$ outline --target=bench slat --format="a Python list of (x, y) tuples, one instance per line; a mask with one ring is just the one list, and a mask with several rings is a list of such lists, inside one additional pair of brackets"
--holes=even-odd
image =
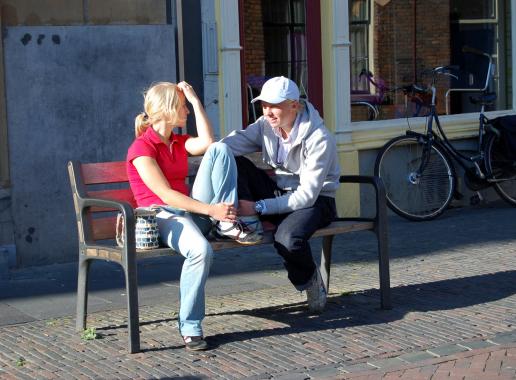
[(118, 161), (116, 162), (88, 163), (82, 163), (81, 168), (83, 179), (85, 185), (118, 183), (121, 182), (127, 182), (128, 180), (126, 169), (126, 163), (123, 161)]
[(91, 219), (92, 232), (92, 236), (93, 240), (99, 240), (114, 239), (116, 236), (116, 217), (104, 217), (106, 218)]
[[(314, 233), (313, 238), (339, 234), (347, 232), (356, 232), (366, 230), (370, 230), (374, 227), (372, 222), (339, 221), (331, 223), (329, 226), (318, 230)], [(115, 239), (116, 217), (110, 217), (108, 218), (95, 219), (92, 221), (94, 238), (96, 240)], [(137, 250), (138, 257), (143, 256), (148, 257), (161, 256), (173, 253), (172, 249), (166, 248), (159, 248), (152, 250)], [(214, 251), (242, 247), (243, 245), (233, 241), (209, 241)], [(265, 234), (264, 241), (260, 244), (265, 244), (272, 243), (272, 236)]]

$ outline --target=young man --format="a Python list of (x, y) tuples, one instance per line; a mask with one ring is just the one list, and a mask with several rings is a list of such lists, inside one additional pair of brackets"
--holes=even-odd
[[(326, 303), (326, 291), (319, 272), (312, 256), (308, 240), (316, 230), (329, 224), (336, 216), (335, 194), (339, 184), (340, 171), (335, 141), (331, 133), (325, 128), (323, 120), (309, 101), (301, 100), (298, 86), (286, 77), (276, 77), (269, 80), (263, 85), (260, 95), (251, 102), (261, 101), (263, 116), (244, 130), (235, 131), (222, 140), (232, 149), (237, 161), (238, 175), (239, 214), (244, 216), (258, 214), (263, 221), (271, 222), (277, 226), (274, 236), (274, 245), (277, 251), (283, 258), (289, 279), (298, 291), (306, 290), (309, 309), (314, 312), (322, 312)], [(264, 162), (273, 167), (275, 171), (274, 180), (242, 155), (258, 151), (262, 152)]]

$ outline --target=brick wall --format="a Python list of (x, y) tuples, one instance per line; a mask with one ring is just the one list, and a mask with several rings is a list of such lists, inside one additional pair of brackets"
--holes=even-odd
[(244, 43), (245, 51), (245, 72), (247, 76), (252, 75), (260, 76), (264, 74), (264, 45), (263, 32), (262, 15), (261, 0), (244, 0), (244, 21), (245, 39)]

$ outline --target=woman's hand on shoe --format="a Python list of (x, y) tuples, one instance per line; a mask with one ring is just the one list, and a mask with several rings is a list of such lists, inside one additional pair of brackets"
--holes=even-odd
[(231, 222), (237, 219), (237, 211), (233, 204), (229, 203), (220, 203), (211, 205), (210, 206), (209, 216), (217, 220)]

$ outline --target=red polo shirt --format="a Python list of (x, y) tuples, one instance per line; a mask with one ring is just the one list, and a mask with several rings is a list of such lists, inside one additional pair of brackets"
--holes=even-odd
[(185, 147), (185, 141), (191, 136), (187, 135), (176, 135), (172, 133), (170, 137), (170, 144), (168, 145), (162, 142), (158, 134), (150, 126), (142, 135), (135, 139), (129, 148), (126, 160), (127, 172), (130, 186), (136, 200), (138, 207), (147, 207), (153, 204), (166, 204), (145, 185), (132, 162), (136, 158), (142, 156), (147, 156), (155, 159), (169, 183), (171, 188), (188, 196), (188, 189), (185, 183), (185, 179), (188, 173), (188, 168), (187, 153)]

